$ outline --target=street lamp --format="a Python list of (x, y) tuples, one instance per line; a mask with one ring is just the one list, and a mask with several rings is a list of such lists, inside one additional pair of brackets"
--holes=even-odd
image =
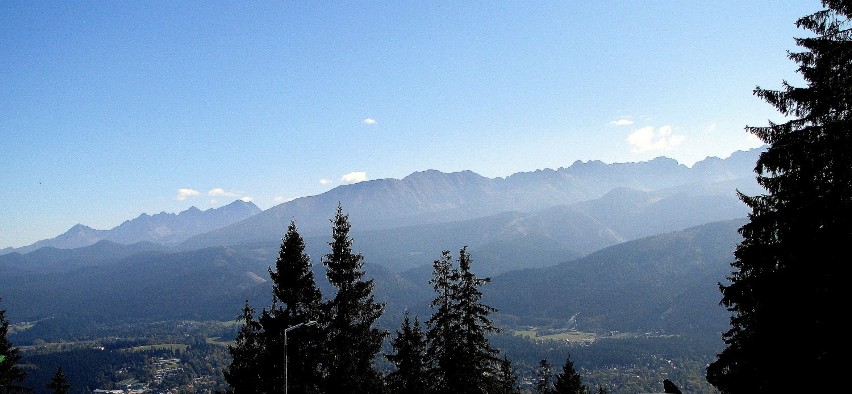
[(284, 331), (284, 344), (285, 366), (285, 394), (289, 393), (288, 392), (289, 381), (288, 380), (288, 363), (287, 340), (287, 334), (291, 331), (298, 328), (305, 326), (313, 326), (317, 324), (317, 322), (312, 320), (312, 321), (305, 322), (301, 323), (288, 327)]

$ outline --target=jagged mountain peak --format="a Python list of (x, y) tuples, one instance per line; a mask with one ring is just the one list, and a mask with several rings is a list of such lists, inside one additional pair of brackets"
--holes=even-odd
[[(609, 198), (625, 200), (637, 199), (631, 206), (642, 207), (655, 201), (634, 193), (644, 193), (683, 187), (695, 182), (715, 182), (732, 179), (725, 168), (695, 171), (671, 158), (660, 157), (647, 162), (606, 164), (597, 160), (584, 163), (576, 162), (570, 167), (557, 170), (548, 169), (516, 173), (504, 178), (489, 178), (468, 170), (448, 173), (433, 169), (415, 172), (401, 179), (380, 179), (361, 182), (356, 185), (343, 185), (321, 194), (294, 200), (277, 205), (246, 220), (227, 227), (194, 237), (183, 244), (184, 248), (192, 248), (278, 239), (291, 220), (295, 220), (303, 236), (321, 235), (328, 231), (328, 223), (339, 203), (349, 215), (353, 226), (361, 230), (375, 230), (430, 223), (445, 223), (473, 219), (510, 211), (533, 212), (557, 206), (574, 204), (597, 199), (617, 189), (623, 188)], [(719, 187), (729, 188), (732, 196), (738, 184), (730, 183)], [(734, 166), (754, 167), (745, 160)]]
[(51, 247), (59, 249), (74, 249), (92, 245), (100, 241), (105, 240), (121, 244), (133, 244), (141, 242), (148, 242), (164, 245), (179, 243), (193, 236), (220, 228), (245, 219), (262, 211), (254, 203), (238, 200), (227, 205), (203, 211), (194, 206), (177, 214), (164, 212), (152, 215), (143, 213), (131, 220), (127, 220), (110, 230), (97, 230), (82, 224), (77, 224), (61, 235), (51, 239), (39, 241), (31, 245), (12, 250), (21, 253), (27, 253), (45, 247)]

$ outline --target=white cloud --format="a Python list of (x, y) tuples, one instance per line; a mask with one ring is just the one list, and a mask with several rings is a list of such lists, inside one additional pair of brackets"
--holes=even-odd
[(186, 188), (181, 188), (179, 189), (178, 190), (178, 194), (176, 198), (179, 202), (185, 200), (190, 197), (195, 196), (200, 194), (197, 190)]
[(342, 183), (351, 184), (367, 180), (367, 176), (366, 172), (360, 171), (356, 172), (351, 172), (342, 176), (341, 179)]
[(221, 188), (216, 188), (212, 189), (207, 192), (208, 196), (236, 196), (236, 194), (235, 193), (227, 192), (223, 189)]
[(249, 196), (245, 196), (239, 199), (242, 201), (245, 202), (252, 202), (253, 200), (253, 198)]
[(288, 202), (294, 200), (294, 198), (290, 197), (281, 196), (277, 196), (272, 200), (276, 203), (283, 203)]
[(654, 127), (648, 126), (635, 130), (628, 136), (626, 140), (632, 147), (632, 151), (637, 152), (645, 152), (659, 150), (668, 150), (680, 144), (685, 140), (685, 136), (673, 134), (673, 129), (669, 124), (655, 129)]
[(321, 179), (320, 178), (319, 183), (323, 185), (327, 185), (332, 183), (332, 181), (327, 179)]
[(635, 122), (634, 121), (629, 119), (617, 119), (619, 120), (610, 121), (609, 123), (610, 125), (621, 126), (631, 125)]
[(363, 124), (368, 125), (374, 125), (378, 122), (377, 121), (371, 118), (365, 118), (362, 122)]

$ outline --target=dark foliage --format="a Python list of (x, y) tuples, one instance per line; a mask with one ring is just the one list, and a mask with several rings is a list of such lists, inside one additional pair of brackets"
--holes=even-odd
[(667, 379), (666, 378), (663, 382), (664, 388), (664, 392), (667, 393), (678, 394), (682, 394), (682, 393), (679, 389), (671, 380)]
[[(285, 391), (284, 386), (296, 393), (306, 393), (319, 392), (321, 385), (320, 365), (323, 338), (321, 332), (306, 325), (314, 325), (320, 317), (320, 307), (322, 295), (315, 282), (310, 259), (305, 252), (305, 243), (296, 228), (295, 222), (291, 221), (286, 234), (282, 241), (275, 267), (268, 270), (272, 282), (273, 304), (268, 310), (264, 310), (260, 318), (266, 340), (267, 351), (278, 356), (266, 361), (264, 367), (276, 382), (270, 386), (270, 390)], [(281, 357), (286, 351), (286, 357)]]
[(50, 390), (55, 394), (67, 394), (71, 386), (68, 382), (67, 378), (64, 374), (60, 366), (56, 371), (51, 380), (45, 387)]
[(806, 87), (795, 87), (784, 82), (781, 90), (756, 89), (755, 94), (772, 105), (789, 120), (746, 129), (768, 144), (768, 149), (759, 157), (755, 170), (758, 182), (767, 192), (761, 195), (740, 197), (751, 209), (748, 222), (740, 230), (744, 239), (737, 247), (729, 285), (720, 285), (723, 305), (733, 312), (730, 329), (722, 335), (727, 346), (707, 370), (707, 380), (724, 393), (836, 392), (838, 367), (845, 364), (845, 352), (835, 342), (846, 327), (844, 314), (838, 312), (838, 302), (849, 299), (847, 264), (851, 259), (849, 246), (852, 242), (852, 31), (850, 27), (852, 0), (823, 0), (826, 9), (798, 19), (797, 26), (811, 31), (813, 36), (795, 39), (803, 51), (788, 54), (806, 83)]
[(373, 294), (373, 280), (364, 280), (363, 255), (352, 251), (353, 240), (349, 237), (350, 225), (347, 215), (343, 213), (342, 206), (338, 205), (337, 212), (333, 219), (332, 240), (329, 244), (331, 251), (324, 256), (323, 262), (327, 269), (328, 280), (337, 291), (333, 299), (323, 304), (324, 319), (322, 328), (326, 334), (327, 351), (323, 360), (326, 375), (325, 388), (327, 392), (342, 393), (346, 392), (361, 393), (376, 393), (381, 392), (383, 385), (382, 375), (374, 367), (374, 360), (380, 349), (387, 332), (374, 327), (375, 321), (383, 314), (384, 304), (375, 302)]
[(243, 325), (233, 345), (229, 347), (233, 361), (224, 376), (236, 392), (288, 392), (290, 388), (299, 393), (319, 392), (322, 384), (320, 365), (323, 352), (321, 345), (323, 341), (322, 334), (305, 326), (314, 325), (320, 317), (321, 291), (316, 287), (309, 257), (305, 252), (305, 244), (298, 232), (295, 223), (291, 221), (280, 247), (274, 270), (268, 269), (272, 282), (273, 304), (262, 311), (260, 317), (255, 320), (253, 309), (246, 303), (242, 317)]
[(433, 277), (430, 282), (437, 294), (431, 304), (434, 311), (427, 323), (427, 356), (430, 361), (430, 377), (434, 392), (469, 393), (479, 393), (500, 384), (495, 381), (498, 365), (497, 350), (491, 346), (487, 336), (497, 330), (489, 316), (495, 309), (482, 303), (481, 286), (489, 282), (490, 278), (477, 278), (471, 270), (471, 258), (465, 247), (459, 251), (458, 268), (453, 266), (453, 260), (449, 251), (444, 251), (441, 258), (433, 263)]
[(536, 381), (534, 387), (535, 392), (539, 394), (549, 394), (552, 390), (552, 374), (553, 376), (552, 366), (547, 359), (541, 359), (535, 372)]
[(386, 355), (387, 359), (397, 368), (386, 376), (387, 387), (391, 393), (401, 393), (419, 394), (426, 393), (428, 388), (427, 375), (427, 366), (425, 362), (426, 350), (425, 337), (420, 326), (419, 320), (415, 317), (413, 325), (410, 321), (408, 313), (406, 312), (401, 326), (391, 344), (395, 353)]
[(508, 357), (504, 356), (498, 363), (498, 369), (497, 373), (496, 386), (491, 392), (499, 394), (519, 394), (520, 390), (518, 384), (518, 373), (513, 367)]
[(552, 393), (557, 394), (585, 394), (588, 392), (588, 388), (582, 383), (582, 379), (579, 373), (575, 370), (573, 362), (570, 355), (566, 359), (561, 373), (557, 375), (557, 376)]
[(240, 318), (243, 323), (233, 345), (229, 345), (229, 350), (232, 358), (232, 362), (224, 373), (225, 378), (236, 394), (259, 392), (256, 387), (263, 383), (259, 367), (265, 349), (262, 336), (263, 332), (260, 323), (254, 318), (255, 310), (246, 302)]
[(5, 317), (5, 309), (0, 309), (0, 393), (8, 393), (29, 392), (30, 390), (20, 385), (27, 375), (18, 364), (21, 358), (18, 349), (11, 344), (7, 337), (9, 328), (9, 324)]

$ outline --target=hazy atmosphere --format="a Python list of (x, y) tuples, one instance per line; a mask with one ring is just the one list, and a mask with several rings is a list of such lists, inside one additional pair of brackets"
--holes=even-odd
[(322, 193), (338, 185), (372, 179), (397, 178), (430, 168), (446, 172), (469, 170), (488, 177), (571, 165), (574, 161), (635, 162), (666, 155), (688, 166), (708, 156), (722, 156), (761, 145), (742, 128), (780, 118), (773, 108), (751, 94), (755, 86), (771, 88), (800, 80), (784, 51), (796, 49), (792, 38), (806, 33), (795, 28), (794, 20), (821, 8), (818, 1), (688, 2), (677, 1), (463, 2), (326, 2), (40, 2), (2, 1), (0, 11), (0, 248), (22, 246), (58, 235), (77, 223), (107, 230), (142, 213), (177, 212), (195, 206), (204, 210), (244, 198), (264, 209), (295, 198)]

